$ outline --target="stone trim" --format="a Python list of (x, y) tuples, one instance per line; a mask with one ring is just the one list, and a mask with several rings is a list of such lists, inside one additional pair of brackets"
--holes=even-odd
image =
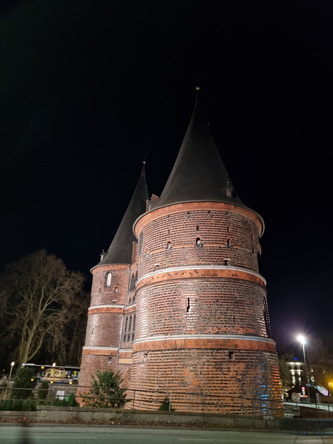
[[(199, 277), (221, 277), (243, 279), (254, 281), (266, 287), (266, 281), (264, 277), (257, 272), (239, 267), (228, 266), (224, 265), (203, 265), (197, 266), (195, 265), (189, 266), (171, 267), (157, 270), (146, 274), (140, 277), (137, 282), (137, 288), (141, 287), (144, 283), (147, 284), (159, 281), (174, 279), (179, 279)], [(186, 272), (192, 272), (198, 275), (194, 276), (189, 273), (183, 273)]]
[(160, 217), (173, 213), (177, 213), (186, 211), (201, 210), (219, 210), (231, 212), (242, 215), (255, 222), (258, 228), (259, 238), (263, 235), (265, 228), (264, 220), (257, 212), (247, 207), (240, 206), (236, 204), (231, 204), (223, 202), (211, 201), (196, 201), (192, 202), (185, 202), (158, 208), (145, 213), (137, 218), (133, 225), (133, 232), (137, 238), (138, 234), (146, 224)]
[(174, 349), (210, 349), (214, 348), (218, 349), (235, 350), (262, 350), (275, 353), (275, 341), (269, 338), (240, 335), (213, 335), (203, 334), (201, 335), (184, 335), (162, 336), (138, 340), (133, 343), (133, 352)]

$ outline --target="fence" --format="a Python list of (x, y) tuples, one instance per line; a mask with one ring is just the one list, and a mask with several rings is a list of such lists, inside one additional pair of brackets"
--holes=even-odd
[(108, 407), (123, 408), (127, 410), (133, 410), (154, 411), (158, 410), (197, 413), (211, 413), (243, 415), (281, 416), (283, 411), (282, 400), (263, 398), (251, 398), (229, 397), (201, 392), (196, 392), (149, 390), (141, 390), (129, 389), (125, 391), (125, 404), (122, 400), (121, 395), (117, 395), (111, 388), (100, 387), (101, 390), (96, 392), (96, 386), (92, 392), (92, 387), (75, 386), (66, 384), (50, 384), (48, 388), (41, 388), (40, 383), (34, 388), (14, 388), (9, 385), (5, 387), (0, 387), (0, 409), (4, 410), (7, 406), (18, 407), (23, 404), (30, 406), (29, 410), (34, 408), (38, 405), (56, 405), (61, 406), (89, 405), (93, 407)]

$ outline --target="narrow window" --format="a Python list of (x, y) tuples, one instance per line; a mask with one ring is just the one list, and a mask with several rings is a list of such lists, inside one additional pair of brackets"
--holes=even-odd
[(196, 229), (198, 232), (199, 230), (199, 226), (197, 224)]
[(142, 254), (143, 240), (143, 233), (141, 232), (139, 236), (138, 245), (138, 254), (140, 255)]
[(108, 272), (106, 276), (106, 286), (109, 287), (110, 287), (112, 280), (112, 273), (110, 272)]
[(126, 334), (127, 331), (128, 321), (128, 317), (126, 317), (125, 320), (125, 329), (124, 330)]
[(224, 264), (225, 266), (229, 266), (230, 264), (230, 259), (224, 259)]
[(135, 281), (136, 281), (134, 273), (131, 277), (130, 284), (130, 290), (134, 290), (135, 286)]
[(230, 247), (230, 239), (227, 239), (227, 246)]
[(235, 359), (234, 352), (233, 351), (229, 351), (228, 354), (229, 360), (234, 360)]
[(171, 249), (172, 245), (170, 241), (168, 241), (167, 244), (167, 250)]
[(196, 246), (200, 247), (201, 245), (202, 247), (202, 243), (200, 237), (197, 237), (196, 240)]
[(187, 312), (189, 312), (190, 308), (190, 298), (188, 298), (187, 305)]

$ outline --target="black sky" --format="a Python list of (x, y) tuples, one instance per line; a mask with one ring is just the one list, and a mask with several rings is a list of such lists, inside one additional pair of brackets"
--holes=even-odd
[(62, 258), (70, 268), (82, 271), (90, 279), (89, 269), (98, 262), (100, 252), (108, 247), (130, 199), (139, 176), (144, 155), (148, 152), (147, 175), (149, 193), (160, 195), (175, 160), (194, 106), (194, 88), (197, 77), (202, 76), (201, 98), (213, 136), (241, 200), (264, 217), (266, 230), (262, 240), (263, 251), (261, 272), (268, 281), (268, 295), (273, 335), (280, 345), (294, 343), (297, 330), (322, 339), (333, 328), (331, 321), (333, 309), (331, 279), (333, 242), (331, 232), (331, 218), (333, 119), (332, 98), (333, 60), (332, 10), (327, 2), (304, 1), (266, 2), (175, 1), (31, 0), (3, 4), (0, 24), (1, 190), (1, 266), (42, 247)]

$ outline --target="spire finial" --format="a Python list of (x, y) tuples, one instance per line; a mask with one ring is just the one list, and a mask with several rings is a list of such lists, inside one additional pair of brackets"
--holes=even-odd
[(147, 152), (144, 156), (142, 169), (141, 172), (141, 177), (145, 177), (145, 171), (146, 159), (148, 155)]
[(198, 98), (200, 89), (201, 89), (200, 85), (200, 81), (202, 78), (202, 76), (199, 76), (196, 81), (195, 87), (196, 93), (195, 108), (197, 108), (198, 102)]

